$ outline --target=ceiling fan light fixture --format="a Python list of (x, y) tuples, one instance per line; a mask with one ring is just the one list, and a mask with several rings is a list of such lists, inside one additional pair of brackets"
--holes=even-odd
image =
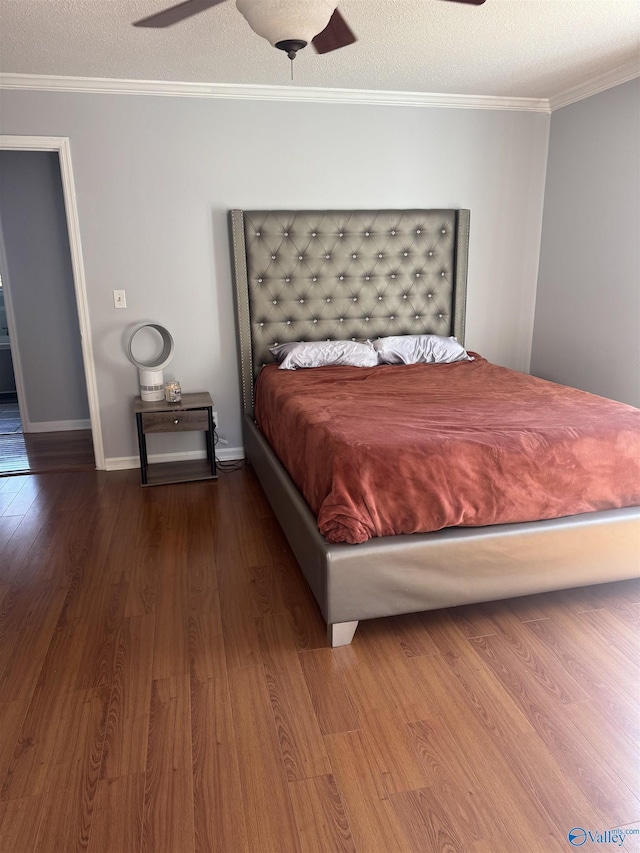
[(338, 3), (331, 0), (271, 0), (236, 0), (236, 6), (254, 31), (274, 46), (293, 54), (298, 50), (310, 43), (312, 39), (326, 28)]
[(307, 46), (307, 42), (302, 40), (294, 39), (289, 39), (277, 42), (276, 41), (275, 47), (287, 53), (288, 58), (291, 60), (295, 59), (297, 52)]

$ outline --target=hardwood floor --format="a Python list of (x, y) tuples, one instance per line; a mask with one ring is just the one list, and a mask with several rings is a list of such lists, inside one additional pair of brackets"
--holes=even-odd
[[(329, 650), (322, 620), (250, 468), (206, 482), (140, 489), (138, 471), (48, 474), (0, 479), (0, 850), (15, 853), (82, 850), (94, 853), (227, 851), (237, 853), (445, 851), (451, 853), (552, 853), (573, 849), (567, 834), (573, 827), (600, 833), (620, 827), (640, 829), (638, 784), (640, 588), (629, 582), (362, 623), (351, 646)], [(621, 849), (640, 850), (640, 834), (628, 834)]]
[(92, 437), (90, 429), (47, 433), (26, 433), (0, 434), (0, 476), (10, 474), (78, 471), (95, 470), (95, 461)]

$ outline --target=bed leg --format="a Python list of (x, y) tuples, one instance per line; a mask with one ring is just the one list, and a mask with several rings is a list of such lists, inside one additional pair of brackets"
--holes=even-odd
[(337, 647), (347, 645), (351, 643), (358, 625), (358, 621), (347, 622), (328, 624), (328, 641), (332, 647)]

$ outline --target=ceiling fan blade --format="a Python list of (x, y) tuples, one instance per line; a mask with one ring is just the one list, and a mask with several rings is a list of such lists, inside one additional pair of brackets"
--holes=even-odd
[(478, 6), (483, 4), (486, 0), (450, 0), (450, 2), (453, 2), (464, 3)]
[(186, 0), (184, 2), (137, 21), (133, 25), (139, 27), (168, 27), (185, 19), (208, 9), (226, 0)]
[(312, 39), (312, 43), (316, 51), (320, 54), (324, 54), (356, 42), (357, 38), (346, 23), (343, 17), (336, 7), (326, 28)]

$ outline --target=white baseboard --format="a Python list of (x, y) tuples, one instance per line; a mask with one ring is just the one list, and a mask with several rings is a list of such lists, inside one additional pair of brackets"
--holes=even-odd
[[(149, 464), (164, 462), (183, 461), (206, 458), (206, 450), (188, 451), (164, 454), (149, 454), (148, 459)], [(105, 469), (109, 471), (132, 469), (141, 467), (138, 455), (126, 457), (113, 457), (105, 459)], [(223, 449), (216, 447), (216, 458), (222, 461), (234, 461), (244, 459), (244, 447), (229, 447)]]
[(91, 429), (91, 423), (89, 419), (72, 420), (41, 422), (28, 422), (23, 423), (23, 432), (28, 433), (36, 433), (83, 430), (87, 430)]

